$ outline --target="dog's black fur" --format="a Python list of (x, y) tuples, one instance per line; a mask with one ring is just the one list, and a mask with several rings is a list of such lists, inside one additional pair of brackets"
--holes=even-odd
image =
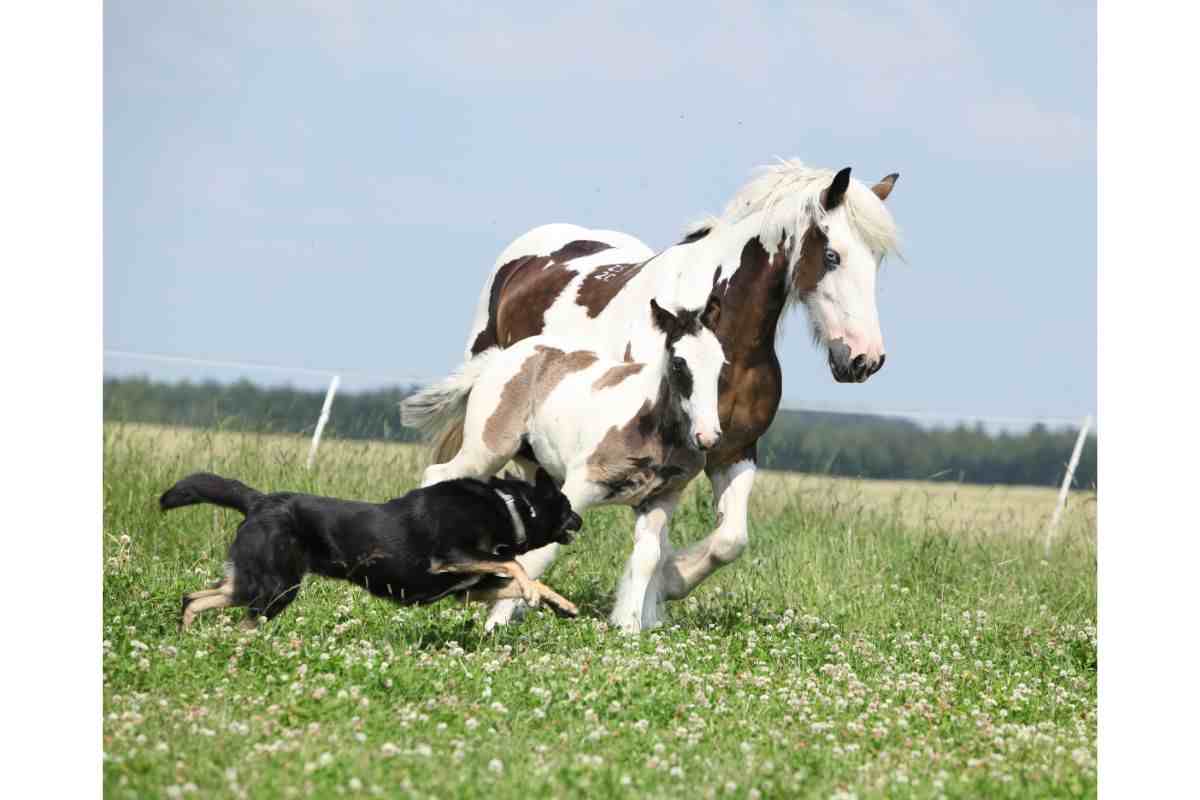
[[(375, 595), (403, 604), (428, 604), (451, 594), (480, 598), (515, 595), (496, 593), (514, 578), (522, 585), (534, 584), (549, 593), (540, 595), (564, 613), (574, 614), (574, 607), (526, 576), (497, 577), (496, 571), (516, 564), (513, 557), (553, 542), (567, 543), (582, 523), (546, 472), (539, 470), (535, 484), (494, 478), (486, 482), (472, 479), (451, 480), (417, 490), (382, 504), (343, 500), (289, 492), (264, 494), (237, 481), (204, 472), (185, 477), (159, 498), (162, 511), (205, 502), (241, 511), (245, 516), (229, 549), (226, 578), (213, 588), (184, 597), (184, 628), (199, 610), (233, 605), (248, 607), (250, 621), (277, 616), (297, 597), (303, 575), (310, 572), (356, 583)], [(511, 497), (524, 529), (523, 541), (499, 490)], [(203, 597), (208, 599), (188, 613), (189, 605)]]

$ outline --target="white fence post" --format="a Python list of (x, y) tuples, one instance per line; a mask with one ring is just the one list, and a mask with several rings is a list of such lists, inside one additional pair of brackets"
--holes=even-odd
[(1065, 474), (1058, 498), (1056, 506), (1046, 531), (1045, 546), (1045, 555), (1049, 555), (1053, 537), (1066, 501), (1075, 470), (1079, 461), (1083, 447), (1092, 422), (1090, 414), (1084, 421), (1080, 431)]
[(336, 375), (332, 378), (326, 394), (321, 412), (315, 429), (308, 456), (306, 465), (310, 470), (313, 465), (323, 430), (328, 421), (331, 411), (332, 403), (340, 382), (340, 376)]

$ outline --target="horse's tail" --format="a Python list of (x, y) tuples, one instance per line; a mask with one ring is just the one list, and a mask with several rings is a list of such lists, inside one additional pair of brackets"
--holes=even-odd
[(404, 426), (417, 429), (428, 436), (433, 446), (433, 463), (445, 463), (456, 455), (462, 443), (463, 425), (472, 388), (494, 359), (504, 351), (494, 346), (467, 360), (451, 375), (442, 381), (404, 399), (401, 403), (401, 421)]

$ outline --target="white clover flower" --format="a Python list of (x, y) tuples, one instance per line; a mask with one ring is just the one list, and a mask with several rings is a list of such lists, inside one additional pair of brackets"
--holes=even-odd
[(488, 766), (489, 771), (500, 775), (504, 769), (504, 764), (500, 759), (494, 758), (489, 761)]

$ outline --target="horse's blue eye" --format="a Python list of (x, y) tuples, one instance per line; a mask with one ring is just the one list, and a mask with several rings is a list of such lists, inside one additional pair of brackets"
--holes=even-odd
[(827, 269), (831, 270), (837, 267), (840, 263), (840, 255), (835, 251), (829, 248), (827, 248), (824, 253), (824, 263)]

